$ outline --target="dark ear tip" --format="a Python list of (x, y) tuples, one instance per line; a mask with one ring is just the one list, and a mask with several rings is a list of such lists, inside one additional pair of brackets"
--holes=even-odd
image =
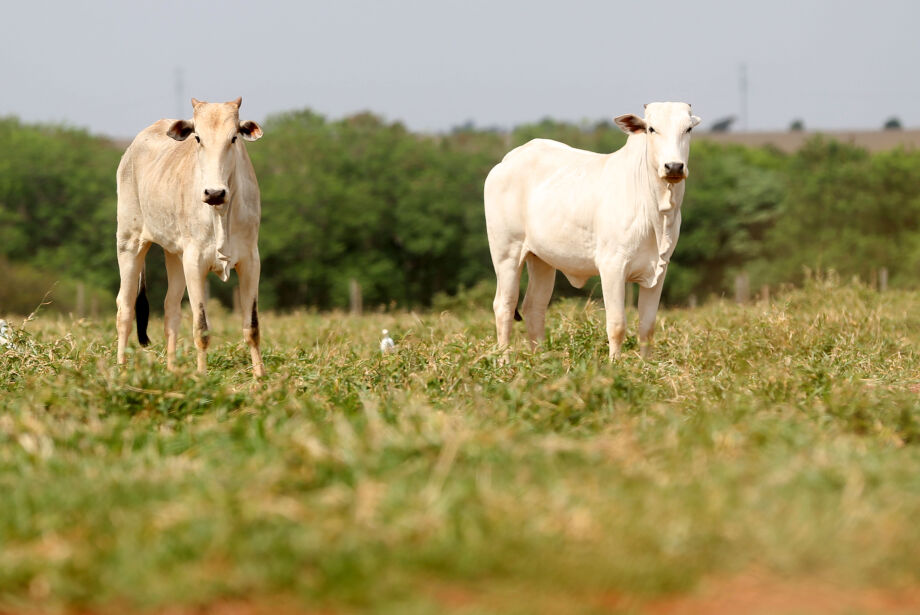
[(185, 120), (176, 120), (168, 129), (166, 135), (176, 140), (181, 141), (185, 139), (190, 135), (191, 135), (194, 129), (191, 123)]
[(263, 130), (259, 124), (251, 120), (246, 120), (239, 123), (239, 130), (244, 139), (252, 141), (259, 139), (263, 134)]

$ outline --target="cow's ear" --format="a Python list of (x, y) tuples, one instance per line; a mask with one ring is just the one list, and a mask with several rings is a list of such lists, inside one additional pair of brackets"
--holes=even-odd
[(183, 141), (194, 132), (194, 124), (187, 120), (177, 120), (171, 124), (167, 132), (168, 136), (178, 141)]
[(242, 101), (242, 97), (238, 97), (238, 98), (230, 102), (233, 104), (239, 109), (241, 106)]
[(248, 141), (255, 141), (262, 137), (263, 132), (260, 126), (254, 121), (247, 120), (239, 123), (239, 131), (243, 138)]
[(627, 114), (616, 117), (614, 121), (621, 130), (627, 134), (637, 134), (645, 131), (647, 127), (646, 122), (641, 118), (633, 114)]
[(701, 120), (701, 117), (691, 115), (691, 127), (695, 127), (700, 124)]

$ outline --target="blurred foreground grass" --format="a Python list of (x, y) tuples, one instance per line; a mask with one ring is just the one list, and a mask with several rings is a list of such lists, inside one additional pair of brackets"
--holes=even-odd
[[(166, 372), (161, 322), (153, 321), (151, 350), (135, 352), (125, 374), (114, 368), (114, 324), (41, 318), (20, 327), (15, 349), (0, 352), (0, 612), (69, 610), (123, 612), (235, 602), (293, 605), (290, 612), (377, 613), (519, 613), (634, 612), (643, 600), (691, 590), (703, 579), (754, 569), (859, 587), (916, 588), (920, 572), (920, 294), (819, 282), (766, 304), (740, 307), (726, 303), (660, 314), (655, 361), (640, 361), (630, 336), (624, 360), (609, 364), (600, 306), (565, 300), (550, 307), (547, 344), (536, 354), (520, 351), (500, 365), (489, 306), (460, 313), (349, 315), (305, 313), (262, 317), (268, 380), (253, 386), (238, 326), (231, 314), (214, 316), (209, 375), (197, 378), (186, 313), (180, 359), (186, 372), (177, 376)], [(384, 326), (395, 336), (399, 352), (382, 357), (376, 347)], [(611, 601), (612, 597), (638, 596), (639, 603)]]

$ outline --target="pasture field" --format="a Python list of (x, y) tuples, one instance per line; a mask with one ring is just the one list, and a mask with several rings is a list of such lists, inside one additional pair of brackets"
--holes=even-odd
[[(646, 362), (637, 357), (634, 310), (623, 360), (609, 364), (600, 304), (561, 300), (550, 305), (547, 342), (536, 354), (523, 350), (524, 326), (516, 325), (516, 350), (507, 365), (498, 360), (490, 304), (464, 305), (439, 313), (382, 313), (356, 317), (328, 313), (263, 314), (262, 325), (268, 379), (254, 385), (236, 317), (213, 310), (210, 373), (196, 377), (186, 309), (178, 376), (166, 372), (161, 321), (151, 321), (152, 347), (129, 355), (129, 370), (116, 370), (114, 318), (98, 322), (43, 316), (19, 326), (15, 350), (0, 350), (0, 613), (382, 613), (386, 614), (669, 613), (908, 613), (920, 610), (920, 292), (882, 293), (830, 278), (764, 303), (740, 306), (718, 301), (697, 309), (660, 311), (655, 358)], [(397, 341), (398, 353), (382, 356), (376, 347), (385, 326)]]

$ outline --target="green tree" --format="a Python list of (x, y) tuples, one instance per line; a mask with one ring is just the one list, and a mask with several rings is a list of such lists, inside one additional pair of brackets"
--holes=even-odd
[(690, 162), (691, 175), (682, 208), (682, 230), (664, 288), (665, 302), (683, 303), (691, 293), (702, 296), (730, 291), (732, 274), (760, 255), (763, 236), (774, 223), (783, 194), (783, 183), (786, 158), (776, 150), (754, 149), (731, 145), (721, 145), (702, 140), (693, 144)]
[(63, 278), (83, 280), (97, 286), (112, 288), (117, 287), (118, 273), (114, 270), (115, 192), (114, 172), (120, 156), (120, 151), (107, 140), (91, 136), (84, 131), (56, 126), (26, 126), (14, 118), (0, 119), (0, 139), (5, 144), (0, 150), (0, 214), (5, 222), (0, 227), (0, 255), (12, 261), (25, 262)]
[(756, 267), (768, 282), (800, 282), (804, 266), (816, 270), (834, 269), (845, 276), (858, 275), (865, 279), (870, 278), (874, 269), (885, 265), (891, 273), (893, 281), (910, 283), (915, 276), (916, 260), (910, 260), (920, 227), (920, 201), (915, 188), (920, 177), (920, 154), (900, 149), (870, 155), (866, 150), (816, 137), (792, 157), (786, 177), (785, 195), (776, 222), (765, 236), (764, 258)]

